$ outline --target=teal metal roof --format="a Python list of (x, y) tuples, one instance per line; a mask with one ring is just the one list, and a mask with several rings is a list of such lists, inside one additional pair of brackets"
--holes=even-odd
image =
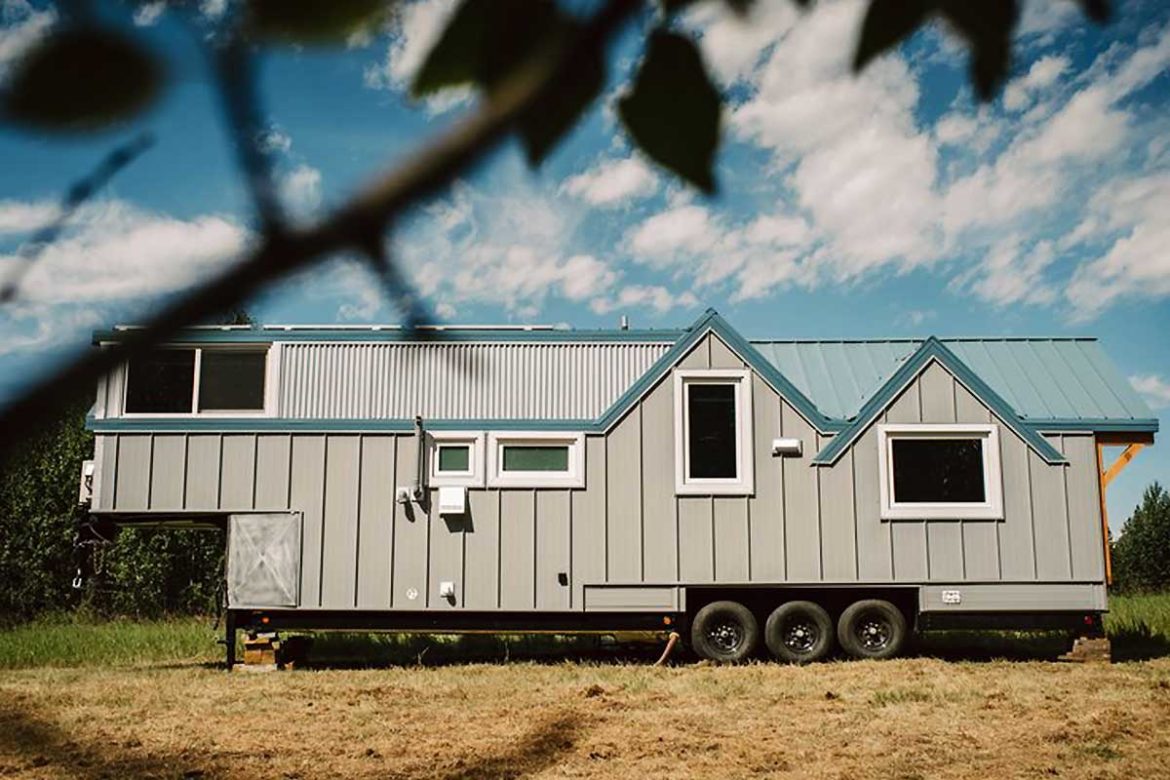
[[(1024, 420), (1035, 422), (1058, 422), (1152, 420), (1155, 415), (1127, 382), (1094, 339), (1023, 338), (939, 339)], [(796, 341), (753, 340), (751, 344), (825, 414), (838, 419), (854, 419), (863, 406), (925, 342), (925, 338), (900, 340)]]

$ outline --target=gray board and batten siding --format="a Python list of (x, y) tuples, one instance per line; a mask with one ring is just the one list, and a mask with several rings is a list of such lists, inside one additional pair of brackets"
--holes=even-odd
[[(1091, 431), (1044, 435), (1067, 463), (1048, 463), (1006, 425), (999, 425), (1005, 515), (1002, 520), (883, 520), (879, 517), (877, 432), (871, 426), (830, 466), (810, 462), (830, 439), (756, 371), (751, 374), (755, 492), (745, 496), (676, 495), (674, 476), (675, 409), (671, 373), (665, 372), (610, 428), (586, 434), (584, 488), (471, 488), (465, 516), (439, 516), (434, 488), (428, 506), (395, 503), (395, 489), (414, 483), (418, 441), (408, 432), (283, 432), (274, 430), (97, 432), (99, 471), (93, 511), (126, 517), (289, 511), (302, 517), (300, 603), (301, 609), (547, 611), (675, 610), (684, 607), (682, 586), (712, 584), (914, 584), (926, 609), (1104, 609), (1104, 563), (1095, 442)], [(389, 389), (347, 387), (358, 365), (386, 367), (392, 349), (357, 357), (350, 344), (283, 346), (283, 373), (307, 387), (316, 373), (333, 394), (313, 394), (283, 380), (279, 392), (281, 414), (349, 417), (402, 415), (385, 397)], [(453, 394), (431, 409), (460, 409), (457, 416), (532, 415), (596, 418), (671, 348), (663, 343), (605, 345), (620, 352), (592, 386), (576, 386), (559, 407), (503, 413), (505, 399), (478, 400)], [(877, 419), (889, 423), (999, 423), (995, 414), (939, 363), (933, 362), (902, 389)], [(745, 368), (742, 355), (712, 331), (678, 359), (678, 368)], [(551, 350), (545, 369), (521, 381), (546, 382), (549, 375), (587, 375), (591, 352), (584, 344), (577, 355)], [(802, 456), (773, 456), (770, 442), (780, 436), (802, 441)], [(942, 605), (940, 593), (953, 584), (964, 586), (962, 606)], [(439, 582), (455, 582), (454, 599), (439, 597)], [(424, 396), (396, 390), (406, 403), (421, 403)], [(441, 389), (443, 370), (432, 368), (433, 388)]]

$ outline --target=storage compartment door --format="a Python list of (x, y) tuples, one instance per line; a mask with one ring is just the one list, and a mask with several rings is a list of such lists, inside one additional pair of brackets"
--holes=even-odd
[(230, 514), (228, 534), (227, 579), (228, 603), (230, 607), (296, 607), (299, 602), (302, 515), (298, 513)]

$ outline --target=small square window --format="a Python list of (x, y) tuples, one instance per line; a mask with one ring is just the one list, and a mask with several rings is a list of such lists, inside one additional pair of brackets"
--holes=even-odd
[(438, 449), (438, 472), (442, 474), (454, 473), (463, 474), (470, 473), (471, 444), (439, 444)]
[(484, 479), (483, 433), (440, 431), (427, 432), (427, 438), (429, 453), (429, 483), (435, 487), (482, 487)]
[(200, 360), (199, 411), (263, 411), (265, 404), (265, 378), (267, 358), (267, 351), (217, 350), (203, 349)]

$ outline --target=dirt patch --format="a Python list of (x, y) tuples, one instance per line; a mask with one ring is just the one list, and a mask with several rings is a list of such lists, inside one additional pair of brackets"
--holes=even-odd
[(105, 670), (31, 670), (0, 673), (0, 778), (306, 778), (329, 777), (430, 778), (605, 777), (980, 778), (1089, 778), (1170, 777), (1170, 660), (1093, 667), (1034, 662), (951, 663), (927, 658), (878, 663), (841, 662), (802, 667), (760, 663), (741, 667), (562, 664), (479, 665), (351, 671), (321, 670), (234, 676), (200, 667)]

